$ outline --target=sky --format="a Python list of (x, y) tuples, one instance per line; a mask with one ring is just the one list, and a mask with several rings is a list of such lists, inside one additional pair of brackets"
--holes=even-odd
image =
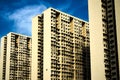
[(88, 21), (88, 1), (86, 0), (0, 0), (0, 38), (5, 35), (9, 33), (10, 32), (14, 32), (22, 34), (29, 36), (31, 36), (32, 22), (32, 17), (36, 16), (36, 15), (40, 14), (45, 10), (50, 7), (52, 7), (61, 11), (69, 14), (84, 20)]

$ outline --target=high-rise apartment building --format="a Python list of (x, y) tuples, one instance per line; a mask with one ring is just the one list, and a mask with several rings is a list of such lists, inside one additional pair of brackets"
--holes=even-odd
[(1, 38), (1, 44), (2, 42), (1, 47), (0, 60), (0, 64), (1, 62), (0, 67), (0, 80), (5, 80), (5, 76), (6, 68), (6, 60), (7, 46), (7, 37), (5, 36)]
[(90, 54), (89, 45), (90, 47), (89, 38), (89, 26), (88, 22), (85, 21), (77, 18), (65, 13), (52, 8), (50, 8), (46, 10), (41, 14), (33, 18), (32, 23), (32, 65), (32, 80), (89, 80), (91, 79), (90, 70)]
[(1, 40), (1, 57), (0, 55), (1, 61), (1, 67), (0, 71), (1, 71), (0, 73), (1, 77), (0, 75), (0, 80), (31, 80), (31, 38), (27, 36), (15, 33), (14, 33), (10, 32), (12, 33), (7, 34), (7, 36), (2, 37)]
[(90, 34), (90, 40), (91, 44), (90, 48), (91, 54), (91, 75), (92, 75), (91, 79), (94, 80), (120, 80), (120, 0), (88, 0), (89, 2), (89, 16)]

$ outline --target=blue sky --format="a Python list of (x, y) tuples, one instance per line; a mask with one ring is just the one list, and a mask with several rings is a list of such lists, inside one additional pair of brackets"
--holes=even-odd
[(0, 0), (0, 38), (10, 32), (15, 32), (26, 35), (31, 36), (31, 30), (32, 24), (31, 26), (32, 22), (31, 24), (32, 17), (38, 14), (40, 14), (46, 9), (50, 7), (52, 7), (67, 13), (74, 16), (82, 19), (88, 21), (88, 1), (86, 0)]

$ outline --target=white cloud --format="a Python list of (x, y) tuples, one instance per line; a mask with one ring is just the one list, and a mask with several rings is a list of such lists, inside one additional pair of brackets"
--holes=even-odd
[(43, 5), (38, 5), (36, 6), (29, 6), (19, 9), (8, 15), (9, 19), (14, 21), (14, 25), (16, 32), (28, 35), (31, 35), (32, 19), (33, 16), (34, 18), (34, 16), (42, 13), (42, 11), (44, 11), (47, 7)]

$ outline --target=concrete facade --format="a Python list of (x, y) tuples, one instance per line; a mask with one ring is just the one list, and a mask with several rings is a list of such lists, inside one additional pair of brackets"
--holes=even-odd
[(57, 10), (52, 8), (50, 8), (46, 10), (41, 14), (33, 18), (32, 23), (32, 55), (32, 80), (74, 80), (90, 80), (90, 54), (89, 45), (90, 47), (89, 40), (89, 23), (87, 22), (70, 15)]
[(1, 68), (2, 72), (0, 73), (2, 74), (0, 78), (1, 78), (0, 80), (23, 80), (21, 79), (30, 80), (31, 78), (31, 46), (32, 48), (31, 43), (31, 39), (30, 37), (15, 33), (11, 32), (12, 33), (7, 34), (7, 36), (2, 37), (1, 42), (1, 60), (2, 58), (1, 62), (2, 60)]
[(119, 36), (120, 28), (120, 24), (117, 22), (120, 22), (120, 0), (88, 0), (89, 6), (88, 5), (89, 11), (89, 16), (90, 34), (90, 44), (91, 62), (91, 79), (94, 80), (119, 80), (119, 73), (120, 67), (119, 69), (120, 57), (119, 59), (120, 51), (120, 34)]

